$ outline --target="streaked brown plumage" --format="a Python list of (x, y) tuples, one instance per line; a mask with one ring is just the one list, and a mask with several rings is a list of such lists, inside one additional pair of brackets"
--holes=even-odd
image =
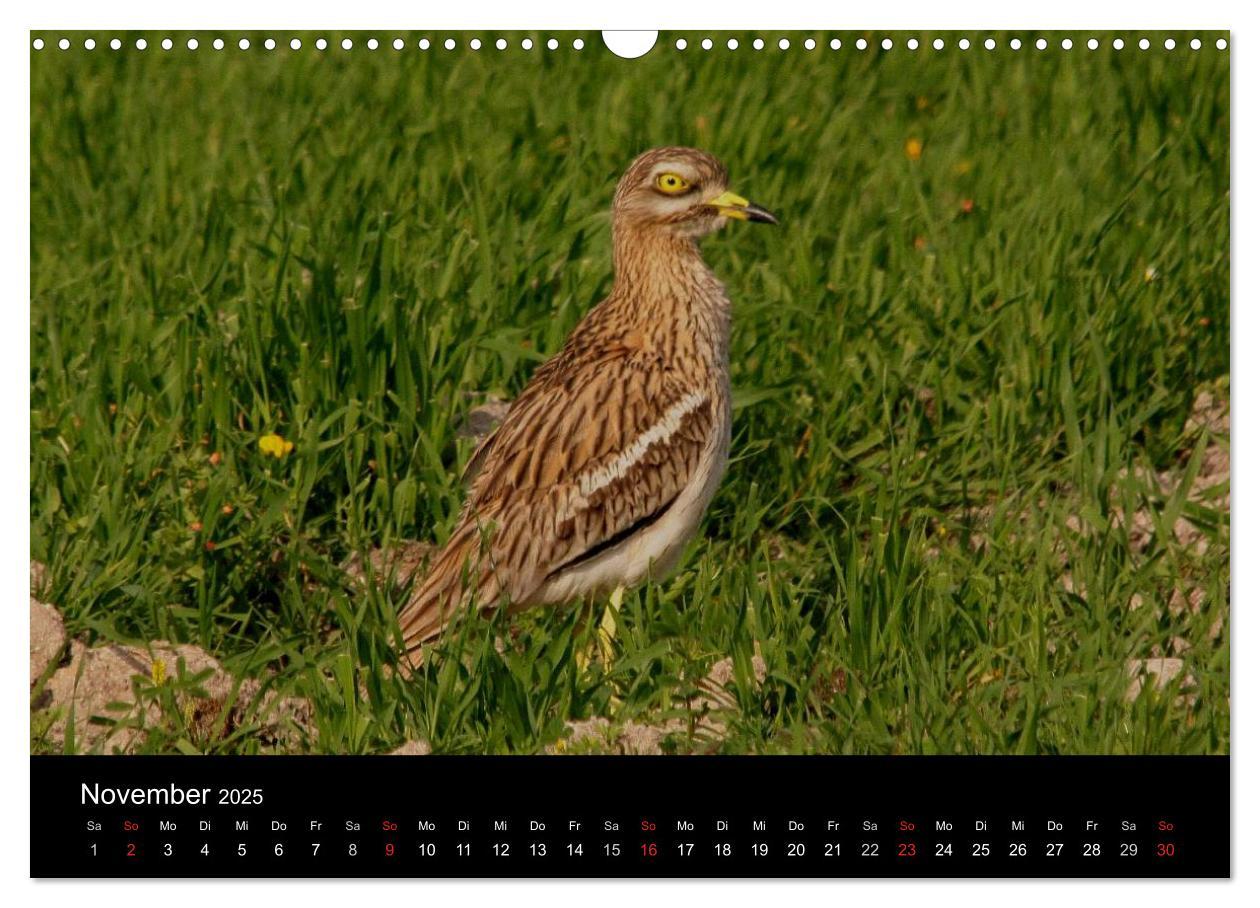
[(674, 147), (651, 150), (635, 160), (617, 185), (613, 205), (614, 285), (611, 293), (578, 324), (560, 352), (538, 369), (497, 430), (477, 448), (465, 472), (469, 492), (459, 523), (398, 617), (409, 653), (439, 634), (462, 604), (482, 610), (505, 604), (511, 609), (576, 600), (671, 571), (713, 495), (726, 465), (731, 425), (729, 362), (730, 304), (723, 287), (702, 261), (696, 241), (732, 218), (775, 223), (770, 213), (727, 191), (727, 171), (713, 155), (695, 149)]

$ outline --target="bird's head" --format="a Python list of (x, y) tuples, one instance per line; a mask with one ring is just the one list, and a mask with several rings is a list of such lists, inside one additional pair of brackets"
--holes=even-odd
[(728, 190), (726, 168), (715, 156), (701, 150), (683, 147), (665, 147), (651, 150), (637, 157), (618, 183), (613, 205), (614, 223), (637, 230), (663, 231), (678, 236), (696, 238), (717, 230), (729, 219), (778, 224), (776, 218), (767, 210)]

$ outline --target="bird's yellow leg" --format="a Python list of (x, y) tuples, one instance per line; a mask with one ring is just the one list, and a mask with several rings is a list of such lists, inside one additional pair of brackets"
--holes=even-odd
[[(612, 593), (595, 630), (595, 643), (575, 653), (575, 661), (579, 671), (584, 671), (591, 663), (594, 650), (598, 650), (600, 660), (606, 668), (611, 664), (614, 655), (613, 644), (616, 634), (616, 616), (622, 606), (624, 595), (624, 586), (618, 586)], [(582, 619), (584, 624), (587, 619)]]
[(616, 633), (616, 618), (622, 606), (625, 588), (620, 585), (613, 590), (608, 604), (605, 608), (597, 632), (597, 643), (600, 650), (601, 660), (607, 669), (613, 661), (613, 643)]
[[(585, 638), (591, 626), (595, 605), (592, 601), (582, 604), (579, 620), (575, 628), (575, 637), (579, 639)], [(589, 643), (580, 648), (575, 648), (574, 660), (579, 674), (583, 674), (592, 661), (592, 653), (595, 648), (593, 644)]]

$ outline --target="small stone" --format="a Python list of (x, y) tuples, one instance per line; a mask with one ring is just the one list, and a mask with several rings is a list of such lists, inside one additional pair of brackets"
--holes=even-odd
[(593, 717), (589, 719), (571, 721), (565, 724), (570, 732), (569, 739), (570, 743), (579, 743), (593, 740), (603, 742), (609, 738), (610, 723), (607, 719), (600, 717)]
[(1203, 534), (1195, 524), (1185, 517), (1179, 517), (1174, 524), (1173, 533), (1179, 545), (1190, 547), (1195, 547), (1200, 542), (1205, 542)]
[[(682, 719), (670, 719), (658, 725), (632, 721), (616, 726), (603, 717), (594, 717), (589, 719), (572, 721), (565, 723), (570, 735), (548, 748), (550, 753), (563, 753), (573, 749), (586, 753), (592, 752), (631, 755), (659, 755), (665, 752), (661, 745), (667, 737), (677, 734), (685, 734), (689, 728)], [(704, 720), (700, 721), (697, 731), (705, 731)]]
[(456, 432), (457, 437), (480, 440), (492, 432), (505, 417), (510, 407), (510, 403), (491, 394), (483, 404), (470, 410), (463, 423)]
[(42, 563), (33, 560), (29, 562), (30, 578), (30, 588), (31, 594), (37, 596), (43, 593), (46, 580), (46, 567)]
[[(314, 738), (313, 709), (309, 701), (262, 691), (262, 683), (255, 679), (236, 680), (208, 653), (197, 646), (156, 641), (145, 647), (117, 644), (88, 648), (77, 641), (72, 643), (70, 662), (57, 670), (47, 684), (51, 707), (60, 711), (49, 732), (55, 744), (64, 740), (68, 726), (68, 717), (73, 710), (76, 747), (83, 752), (99, 746), (106, 752), (130, 752), (144, 742), (143, 726), (159, 723), (163, 717), (156, 703), (149, 703), (139, 716), (131, 681), (137, 674), (153, 681), (175, 679), (181, 659), (187, 676), (210, 673), (198, 683), (206, 697), (184, 697), (181, 704), (191, 725), (208, 736), (246, 723), (261, 723), (254, 733), (263, 743), (290, 750), (302, 744), (304, 736)], [(140, 719), (141, 728), (116, 726), (117, 721)]]
[(30, 599), (30, 685), (34, 685), (38, 679), (42, 677), (48, 668), (63, 652), (66, 641), (64, 623), (58, 611), (52, 606), (37, 599), (31, 594)]
[(29, 650), (30, 686), (34, 685), (45, 673), (48, 668), (62, 653), (66, 644), (64, 621), (55, 607), (41, 600), (46, 584), (46, 568), (42, 563), (32, 560), (29, 564), (30, 586), (30, 637)]
[(1143, 551), (1154, 536), (1155, 520), (1149, 511), (1143, 509), (1134, 512), (1129, 525), (1128, 537), (1130, 551), (1136, 553)]
[(1187, 671), (1182, 675), (1185, 664), (1183, 659), (1175, 657), (1155, 658), (1129, 660), (1126, 664), (1127, 672), (1132, 679), (1125, 695), (1126, 702), (1134, 702), (1140, 695), (1145, 681), (1148, 677), (1156, 690), (1162, 690), (1178, 676), (1182, 676), (1181, 689), (1193, 688), (1196, 682), (1192, 674)]
[(1224, 616), (1218, 616), (1213, 622), (1209, 629), (1209, 639), (1213, 641), (1217, 640), (1223, 631)]
[(1216, 434), (1228, 435), (1230, 431), (1228, 396), (1220, 397), (1211, 390), (1205, 389), (1198, 392), (1192, 405), (1191, 413), (1185, 424), (1185, 432), (1190, 433), (1203, 429)]
[(634, 722), (627, 723), (622, 729), (618, 737), (618, 744), (621, 752), (628, 755), (658, 755), (663, 753), (661, 743), (668, 734), (684, 730), (681, 723), (676, 720), (657, 726), (645, 725)]
[(734, 676), (734, 665), (732, 657), (726, 657), (713, 664), (706, 678), (715, 685), (723, 686), (731, 681)]
[(399, 756), (422, 756), (429, 755), (433, 752), (430, 745), (427, 741), (417, 740), (410, 740), (389, 753), (390, 755)]
[(1185, 593), (1181, 587), (1175, 589), (1169, 602), (1168, 612), (1174, 616), (1178, 616), (1185, 612), (1188, 608), (1191, 614), (1198, 614), (1206, 597), (1206, 591), (1201, 587), (1195, 586), (1190, 588), (1189, 593)]

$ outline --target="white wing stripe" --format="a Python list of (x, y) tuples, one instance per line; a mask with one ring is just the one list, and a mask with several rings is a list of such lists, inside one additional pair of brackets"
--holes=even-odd
[(579, 488), (582, 497), (588, 497), (626, 474), (654, 444), (669, 439), (679, 430), (683, 418), (709, 400), (706, 392), (692, 392), (681, 399), (667, 411), (659, 421), (639, 436), (611, 463), (597, 469), (583, 473), (579, 478)]

